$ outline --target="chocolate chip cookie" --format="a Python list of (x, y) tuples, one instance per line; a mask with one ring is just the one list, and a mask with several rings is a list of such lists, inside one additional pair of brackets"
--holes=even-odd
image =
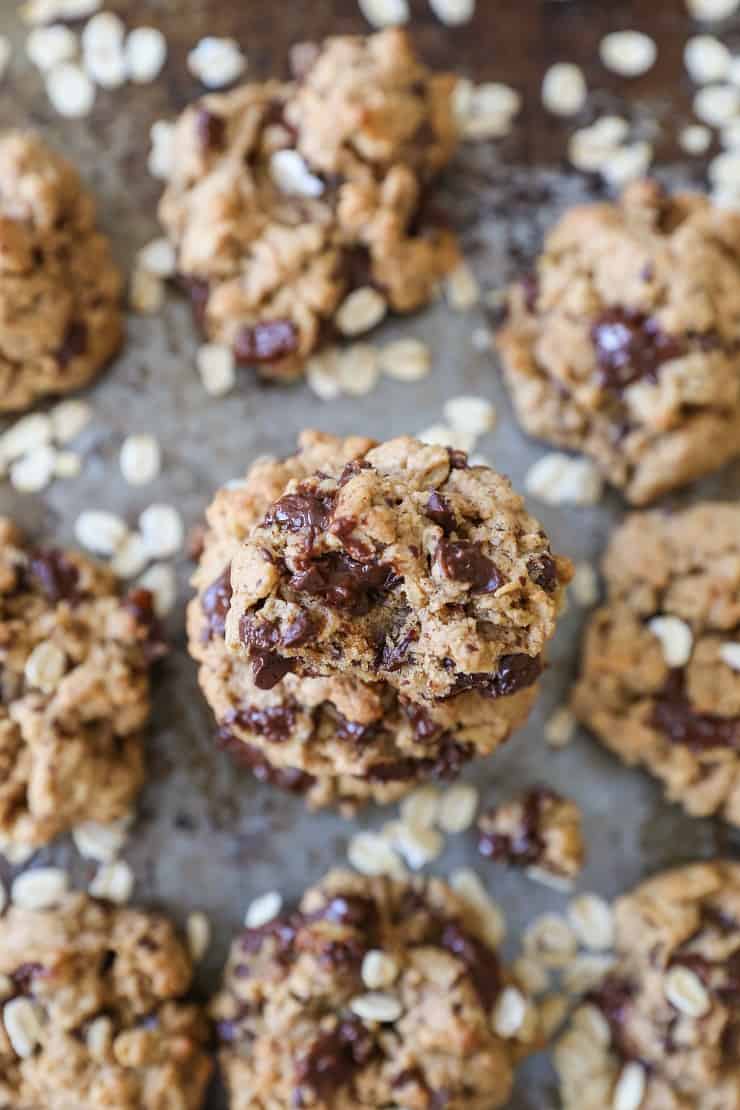
[(0, 785), (0, 848), (40, 846), (83, 821), (111, 822), (127, 812), (144, 779), (142, 731), (149, 715), (149, 668), (164, 651), (148, 590), (135, 590), (124, 596), (111, 573), (78, 553), (31, 545), (8, 519), (0, 518)]
[(661, 494), (716, 469), (740, 453), (740, 215), (714, 206), (704, 196), (682, 193), (671, 197), (654, 181), (628, 186), (619, 202), (577, 207), (568, 212), (548, 237), (535, 271), (510, 291), (507, 322), (497, 337), (504, 371), (520, 421), (531, 435), (590, 455), (633, 504), (646, 504)]
[(478, 821), (479, 839), (479, 850), (485, 857), (515, 867), (531, 870), (558, 879), (571, 880), (582, 870), (585, 856), (580, 810), (575, 803), (544, 787), (536, 787), (516, 798), (482, 814)]
[(111, 256), (108, 240), (96, 229), (94, 201), (73, 167), (31, 132), (10, 132), (0, 136), (0, 410), (16, 410), (28, 407), (41, 396), (71, 392), (90, 380), (116, 352), (122, 341), (121, 278)]
[(586, 998), (586, 1005), (574, 1017), (574, 1029), (564, 1037), (554, 1055), (561, 1078), (565, 1110), (601, 1110), (606, 1106), (631, 1106), (646, 1110), (737, 1110), (740, 1105), (740, 975), (740, 864), (714, 861), (678, 868), (645, 882), (616, 904), (617, 963), (601, 986)]
[(299, 910), (243, 932), (233, 943), (222, 991), (212, 1005), (232, 1110), (266, 1110), (273, 1107), (304, 1106), (324, 1110), (394, 1106), (427, 1107), (443, 1104), (451, 1110), (490, 1110), (508, 1103), (515, 1064), (533, 1047), (538, 1035), (536, 1012), (487, 941), (477, 913), (437, 879), (369, 879), (345, 872), (334, 872), (303, 896)]
[(296, 73), (293, 82), (250, 83), (225, 94), (207, 96), (184, 111), (176, 127), (172, 170), (160, 206), (160, 218), (177, 252), (179, 274), (206, 335), (232, 348), (238, 361), (266, 378), (287, 380), (300, 376), (309, 354), (332, 336), (356, 336), (380, 322), (386, 312), (409, 313), (430, 300), (441, 277), (459, 261), (454, 235), (434, 221), (426, 198), (431, 181), (452, 156), (458, 138), (452, 106), (453, 76), (433, 73), (417, 59), (404, 32), (391, 29), (368, 37), (335, 37), (320, 47), (304, 47), (294, 52)]
[(137, 1110), (200, 1110), (212, 1068), (207, 1051), (209, 1036), (206, 1020), (198, 1007), (184, 999), (191, 985), (192, 967), (187, 952), (167, 918), (97, 901), (76, 893), (51, 910), (30, 910), (12, 906), (0, 921), (0, 1105), (11, 1110), (100, 1110), (104, 1107)]
[(704, 503), (675, 514), (654, 512), (632, 514), (612, 537), (603, 565), (608, 595), (606, 604), (595, 611), (586, 633), (580, 677), (574, 690), (573, 707), (580, 720), (627, 763), (643, 765), (664, 783), (668, 797), (681, 803), (692, 816), (717, 814), (740, 826), (740, 504)]
[[(198, 592), (188, 611), (189, 649), (200, 665), (200, 684), (220, 726), (220, 741), (262, 779), (305, 793), (312, 804), (360, 801), (368, 797), (381, 802), (399, 797), (427, 777), (453, 778), (473, 755), (490, 753), (525, 719), (535, 695), (539, 661), (510, 665), (511, 689), (494, 700), (474, 687), (426, 705), (413, 700), (378, 672), (365, 679), (347, 671), (321, 675), (298, 669), (294, 658), (279, 658), (274, 651), (228, 650), (224, 635), (232, 608), (234, 571), (244, 544), (269, 515), (292, 509), (291, 521), (306, 528), (305, 537), (314, 536), (309, 491), (286, 493), (286, 488), (311, 488), (316, 475), (369, 475), (375, 443), (362, 437), (338, 438), (309, 431), (301, 436), (298, 453), (284, 460), (258, 459), (242, 483), (231, 483), (218, 492), (208, 512), (208, 529), (194, 583)], [(564, 562), (548, 555), (546, 539), (536, 540), (541, 562), (532, 561), (533, 572), (546, 584), (535, 588), (542, 598), (538, 605), (546, 611), (560, 591), (566, 572)], [(438, 519), (463, 508), (466, 499), (453, 491), (446, 495), (427, 493), (420, 498)], [(422, 449), (436, 474), (452, 474), (450, 457), (444, 448)], [(425, 516), (424, 528), (439, 539), (445, 534), (440, 524)], [(346, 563), (350, 569), (357, 565), (362, 582), (362, 554)], [(404, 649), (395, 650), (399, 666), (405, 659)], [(454, 455), (460, 476), (464, 456)], [(502, 482), (505, 498), (514, 497)], [(322, 502), (328, 514), (331, 496)], [(347, 532), (344, 539), (357, 551)], [(517, 688), (514, 675), (523, 679)]]

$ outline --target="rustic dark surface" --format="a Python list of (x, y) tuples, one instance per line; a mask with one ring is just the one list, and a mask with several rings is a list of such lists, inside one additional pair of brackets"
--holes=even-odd
[[(240, 474), (259, 452), (288, 452), (301, 425), (392, 436), (439, 421), (444, 399), (463, 391), (490, 397), (499, 409), (499, 424), (480, 449), (521, 488), (525, 471), (544, 450), (519, 432), (490, 354), (474, 349), (470, 333), (484, 322), (481, 312), (454, 316), (441, 304), (410, 320), (386, 324), (378, 340), (412, 334), (426, 339), (434, 353), (433, 374), (417, 387), (384, 381), (370, 397), (324, 405), (302, 386), (287, 390), (259, 389), (246, 374), (233, 394), (220, 400), (207, 399), (193, 369), (196, 338), (186, 309), (174, 295), (159, 318), (130, 318), (127, 347), (115, 364), (87, 393), (96, 415), (87, 439), (83, 474), (73, 483), (57, 482), (41, 496), (19, 495), (0, 485), (0, 505), (44, 539), (72, 543), (74, 519), (83, 507), (111, 507), (131, 521), (153, 500), (177, 503), (190, 526), (198, 521), (216, 485)], [(447, 176), (443, 195), (483, 286), (498, 289), (533, 258), (545, 229), (564, 207), (593, 195), (593, 183), (563, 167), (569, 131), (607, 109), (625, 114), (655, 135), (659, 159), (675, 163), (666, 175), (672, 180), (700, 180), (705, 160), (678, 160), (675, 136), (690, 117), (691, 87), (681, 65), (685, 39), (698, 27), (687, 18), (682, 0), (479, 0), (475, 22), (455, 30), (440, 25), (423, 0), (413, 0), (412, 34), (428, 60), (476, 78), (506, 81), (523, 93), (524, 106), (511, 137), (463, 150)], [(214, 922), (214, 946), (200, 974), (200, 988), (213, 989), (228, 940), (251, 897), (277, 887), (289, 898), (343, 857), (347, 838), (357, 826), (332, 814), (308, 817), (299, 802), (257, 784), (212, 748), (213, 725), (184, 646), (183, 614), (190, 565), (179, 563), (181, 594), (168, 626), (175, 645), (157, 684), (151, 742), (151, 783), (145, 793), (127, 857), (137, 873), (137, 899), (164, 906), (181, 920), (191, 908), (205, 908)], [(10, 34), (16, 47), (9, 76), (0, 87), (0, 126), (34, 126), (75, 160), (98, 195), (101, 217), (123, 266), (158, 231), (155, 212), (161, 186), (145, 173), (149, 125), (157, 118), (170, 117), (201, 90), (186, 69), (186, 54), (204, 34), (234, 35), (249, 57), (248, 77), (284, 73), (291, 43), (332, 33), (369, 30), (353, 0), (121, 0), (111, 5), (132, 26), (151, 23), (165, 30), (171, 51), (164, 75), (153, 85), (99, 93), (92, 116), (81, 121), (61, 121), (48, 105), (39, 76), (25, 58), (15, 0), (0, 0), (0, 33)], [(563, 753), (548, 752), (542, 741), (543, 720), (563, 699), (575, 670), (584, 613), (573, 606), (562, 622), (533, 721), (498, 757), (469, 770), (488, 806), (540, 780), (576, 798), (583, 810), (590, 857), (580, 888), (613, 896), (653, 869), (718, 852), (737, 851), (736, 836), (714, 822), (694, 821), (663, 801), (656, 783), (618, 763), (583, 735)], [(434, 870), (443, 874), (462, 864), (476, 868), (504, 906), (513, 949), (522, 925), (544, 909), (563, 910), (562, 896), (478, 859), (472, 835), (453, 838)], [(595, 562), (624, 505), (611, 493), (593, 510), (532, 505), (561, 552)], [(653, 34), (659, 45), (658, 63), (645, 77), (627, 82), (603, 70), (596, 49), (604, 32), (632, 26)], [(554, 120), (541, 106), (539, 91), (545, 67), (555, 60), (576, 61), (584, 67), (593, 96), (577, 121)], [(161, 479), (140, 491), (122, 484), (116, 458), (125, 433), (155, 432), (163, 444), (165, 464)], [(542, 1057), (523, 1069), (511, 1110), (553, 1110), (553, 1074)], [(740, 470), (737, 466), (669, 499), (683, 505), (701, 496), (738, 496)], [(78, 883), (91, 877), (66, 840), (36, 858), (69, 864)], [(740, 53), (740, 18), (720, 30)], [(383, 817), (370, 813), (363, 821), (376, 826)]]

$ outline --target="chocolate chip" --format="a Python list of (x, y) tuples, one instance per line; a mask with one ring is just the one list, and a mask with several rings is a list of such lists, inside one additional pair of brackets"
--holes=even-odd
[(151, 590), (143, 588), (137, 588), (130, 591), (122, 600), (123, 607), (132, 615), (138, 626), (144, 633), (141, 643), (147, 663), (151, 664), (168, 654), (169, 649), (166, 643), (161, 624), (156, 614), (154, 606), (154, 597)]
[(435, 722), (429, 714), (426, 709), (414, 703), (401, 699), (399, 704), (412, 727), (415, 739), (422, 742), (430, 741), (439, 735), (442, 730), (442, 726)]
[(342, 741), (350, 741), (359, 747), (366, 745), (376, 739), (383, 730), (381, 725), (376, 722), (370, 723), (363, 723), (349, 720), (337, 712), (337, 738)]
[(206, 618), (206, 632), (207, 638), (223, 638), (225, 633), (225, 625), (229, 610), (232, 596), (232, 588), (230, 578), (231, 566), (229, 563), (220, 574), (203, 592), (201, 598), (201, 609)]
[(332, 897), (321, 909), (311, 916), (311, 920), (323, 920), (361, 930), (370, 936), (375, 932), (378, 926), (378, 910), (375, 901), (371, 898), (353, 894), (337, 894)]
[(592, 326), (591, 337), (596, 351), (601, 383), (605, 388), (618, 392), (640, 379), (656, 380), (659, 368), (665, 362), (685, 354), (685, 345), (681, 340), (664, 332), (656, 320), (636, 310), (616, 307), (606, 310)]
[(193, 315), (199, 327), (203, 328), (205, 321), (210, 291), (210, 285), (208, 280), (180, 274), (177, 278), (177, 282), (189, 298)]
[(377, 665), (390, 672), (398, 670), (406, 661), (411, 645), (419, 639), (419, 631), (415, 628), (410, 630), (394, 643), (389, 637), (384, 638), (376, 658)]
[(242, 327), (238, 331), (234, 344), (234, 353), (237, 361), (242, 364), (265, 363), (277, 362), (297, 352), (299, 340), (298, 330), (293, 322), (287, 319), (276, 319)]
[(467, 453), (458, 449), (448, 448), (447, 451), (451, 470), (452, 469), (467, 469), (469, 465)]
[(450, 693), (440, 700), (445, 700), (460, 693), (473, 690), (492, 698), (510, 695), (536, 682), (542, 671), (541, 657), (534, 657), (521, 653), (501, 657), (496, 674), (459, 674)]
[(243, 706), (229, 714), (224, 720), (224, 724), (228, 726), (234, 724), (248, 729), (265, 738), (268, 742), (279, 743), (289, 739), (295, 723), (295, 709), (290, 705), (261, 707), (255, 706)]
[(26, 995), (32, 993), (33, 981), (40, 976), (46, 974), (46, 970), (43, 964), (36, 962), (25, 962), (18, 966), (10, 975), (11, 980), (17, 992)]
[(366, 772), (366, 776), (369, 781), (382, 783), (410, 781), (431, 778), (448, 781), (458, 777), (464, 765), (474, 757), (473, 745), (462, 744), (446, 734), (440, 738), (436, 755), (426, 757), (405, 757), (372, 765)]
[(501, 969), (496, 953), (483, 942), (463, 928), (459, 923), (451, 921), (444, 927), (441, 938), (441, 945), (466, 966), (482, 1005), (488, 1014), (491, 1010), (500, 992), (502, 985)]
[(285, 626), (282, 632), (281, 642), (284, 647), (298, 647), (310, 641), (314, 636), (318, 628), (318, 620), (307, 613), (302, 612), (290, 623)]
[(197, 107), (195, 125), (197, 137), (202, 149), (206, 152), (217, 151), (223, 149), (226, 132), (226, 122), (224, 118), (212, 112), (204, 106)]
[(599, 987), (587, 994), (584, 1000), (598, 1008), (606, 1019), (610, 1027), (612, 1043), (623, 1056), (628, 1059), (635, 1056), (634, 1046), (629, 1043), (625, 1030), (629, 1007), (634, 994), (634, 989), (631, 983), (617, 973), (612, 973), (603, 980)]
[(282, 656), (275, 650), (281, 643), (280, 631), (276, 623), (271, 621), (260, 621), (248, 612), (241, 617), (239, 625), (240, 640), (249, 650), (249, 655), (252, 662), (254, 682), (258, 689), (270, 690), (288, 673), (292, 671), (295, 665), (293, 661)]
[(692, 705), (685, 689), (685, 673), (681, 670), (672, 670), (662, 689), (654, 700), (650, 723), (674, 743), (684, 745), (694, 751), (705, 751), (716, 748), (740, 748), (740, 717), (729, 717), (697, 712)]
[(61, 550), (50, 548), (40, 548), (31, 553), (29, 567), (30, 573), (50, 600), (55, 603), (64, 600), (74, 604), (80, 600), (80, 593), (78, 592), (79, 570)]
[(342, 488), (354, 477), (364, 470), (373, 469), (372, 464), (364, 459), (355, 460), (351, 461), (345, 465), (338, 480), (338, 486)]
[(369, 249), (362, 244), (345, 248), (342, 252), (339, 267), (339, 276), (350, 290), (359, 288), (374, 287), (372, 268), (372, 258)]
[(320, 598), (326, 604), (332, 608), (346, 611), (355, 616), (364, 615), (401, 581), (390, 566), (374, 560), (361, 562), (342, 552), (330, 552), (306, 564), (306, 569), (293, 573), (289, 581), (290, 587), (297, 592)]
[(313, 1094), (326, 1103), (332, 1102), (339, 1091), (353, 1080), (356, 1072), (367, 1064), (375, 1052), (375, 1040), (359, 1018), (351, 1017), (340, 1022), (335, 1029), (320, 1036), (309, 1048), (296, 1067), (295, 1082), (299, 1093), (301, 1087), (307, 1087)]
[(520, 827), (513, 832), (501, 833), (496, 830), (496, 811), (491, 811), (481, 817), (478, 826), (481, 832), (478, 844), (480, 853), (487, 858), (506, 863), (516, 867), (527, 867), (539, 861), (545, 853), (545, 843), (542, 831), (543, 808), (546, 802), (558, 799), (558, 795), (549, 789), (538, 787), (527, 792), (521, 799), (522, 809), (522, 817)]
[(272, 785), (292, 793), (305, 793), (312, 787), (315, 781), (313, 777), (296, 768), (284, 767), (273, 767), (259, 749), (240, 740), (226, 724), (218, 729), (216, 740), (218, 747), (233, 757), (235, 761), (251, 770), (257, 780), (263, 783)]
[(433, 491), (430, 495), (425, 508), (426, 515), (443, 530), (446, 537), (456, 530), (457, 522), (454, 514), (451, 509), (447, 500), (437, 491)]
[(258, 953), (268, 940), (273, 942), (273, 948), (276, 959), (283, 960), (290, 954), (295, 943), (298, 934), (303, 924), (303, 920), (300, 914), (294, 914), (289, 916), (277, 917), (260, 926), (245, 929), (241, 934), (239, 940), (239, 945), (242, 950), (248, 953)]
[(286, 495), (278, 500), (267, 513), (263, 524), (268, 527), (273, 526), (293, 532), (309, 531), (313, 533), (325, 531), (331, 522), (335, 505), (335, 495), (331, 493), (324, 495), (313, 492), (306, 491)]
[(479, 543), (467, 541), (452, 541), (444, 539), (440, 541), (436, 548), (435, 559), (445, 577), (452, 580), (470, 584), (473, 593), (494, 593), (502, 583), (501, 575), (493, 562), (484, 555)]
[(295, 665), (292, 660), (287, 659), (274, 652), (253, 653), (252, 659), (253, 667), (253, 678), (255, 685), (258, 689), (268, 691), (280, 682), (285, 675), (293, 671)]
[(556, 590), (558, 583), (557, 567), (553, 558), (550, 555), (546, 554), (530, 560), (527, 567), (530, 578), (547, 593), (552, 593)]
[(82, 321), (72, 321), (68, 327), (61, 345), (56, 352), (56, 360), (60, 368), (65, 368), (74, 359), (86, 353), (88, 344), (88, 330), (86, 324)]

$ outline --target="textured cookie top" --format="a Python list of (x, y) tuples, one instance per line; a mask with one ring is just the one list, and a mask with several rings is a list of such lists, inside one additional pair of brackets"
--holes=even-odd
[(471, 690), (493, 697), (505, 696), (533, 683), (540, 674), (542, 651), (553, 630), (570, 564), (552, 555), (547, 537), (506, 480), (485, 466), (470, 467), (464, 455), (401, 437), (370, 450), (341, 470), (334, 468), (290, 484), (249, 537), (232, 563), (233, 597), (226, 628), (227, 641), (234, 650), (245, 650), (253, 661), (257, 685), (267, 689), (294, 668), (321, 676), (342, 672), (367, 681), (384, 680), (415, 702), (440, 700)]
[(423, 707), (408, 702), (386, 681), (365, 682), (344, 673), (323, 677), (308, 677), (290, 672), (268, 690), (257, 685), (251, 661), (242, 653), (228, 652), (223, 635), (232, 600), (231, 565), (244, 541), (292, 481), (299, 483), (316, 472), (343, 471), (347, 464), (360, 459), (376, 444), (360, 437), (339, 438), (315, 432), (303, 432), (297, 453), (285, 459), (265, 458), (255, 462), (242, 483), (230, 483), (217, 493), (207, 513), (209, 525), (194, 582), (198, 593), (188, 609), (189, 650), (200, 664), (200, 683), (220, 726), (221, 742), (260, 776), (277, 784), (307, 791), (312, 803), (368, 797), (385, 802), (410, 788), (418, 779), (431, 776), (453, 777), (473, 754), (488, 754), (524, 719), (536, 687), (527, 687), (512, 697), (499, 699), (494, 714), (489, 700), (474, 691)]
[(575, 708), (581, 718), (629, 761), (641, 760), (666, 781), (670, 794), (696, 813), (723, 812), (732, 822), (740, 822), (740, 564), (740, 507), (733, 504), (705, 503), (675, 514), (655, 512), (631, 515), (613, 536), (603, 563), (608, 593), (607, 604), (594, 613), (586, 638), (581, 677), (575, 691)]
[(111, 259), (108, 242), (95, 228), (95, 205), (73, 167), (31, 133), (9, 132), (0, 137), (0, 409), (15, 409), (29, 405), (38, 396), (75, 389), (95, 373), (119, 346), (122, 330), (119, 305), (121, 278)]
[(610, 1050), (621, 1061), (636, 1061), (645, 1072), (645, 1096), (639, 1105), (647, 1110), (720, 1110), (736, 1110), (740, 1102), (740, 864), (717, 862), (680, 868), (653, 878), (619, 901), (616, 909), (618, 964), (589, 1000), (605, 1016), (610, 1032)]
[(206, 1051), (208, 1036), (205, 1020), (194, 1005), (181, 1000), (191, 985), (191, 959), (167, 918), (120, 908), (76, 894), (67, 896), (57, 908), (37, 912), (12, 906), (0, 921), (0, 1103), (15, 1110), (99, 1110), (110, 1106), (126, 1110), (162, 1110), (166, 1105), (191, 1110), (200, 1108), (211, 1067)]
[[(298, 372), (308, 353), (332, 332), (331, 320), (343, 334), (356, 334), (378, 323), (388, 308), (408, 312), (428, 300), (441, 275), (458, 260), (453, 236), (439, 229), (417, 230), (423, 185), (449, 160), (457, 141), (451, 99), (453, 77), (433, 74), (415, 58), (406, 35), (393, 29), (373, 36), (331, 38), (321, 47), (301, 50), (301, 75), (292, 83), (249, 84), (226, 94), (209, 96), (187, 109), (177, 124), (172, 172), (160, 206), (160, 217), (178, 252), (178, 267), (208, 334), (232, 347), (238, 359), (271, 377), (289, 377)], [(344, 301), (352, 291), (361, 293), (350, 305)]]
[(141, 731), (149, 715), (149, 666), (164, 651), (148, 591), (136, 590), (123, 597), (114, 578), (107, 570), (77, 553), (31, 546), (11, 522), (0, 517), (0, 661), (2, 692), (0, 703), (0, 840), (38, 846), (83, 820), (112, 821), (127, 811), (143, 778)]
[(530, 869), (570, 880), (582, 870), (585, 857), (585, 848), (581, 824), (581, 812), (575, 803), (544, 787), (535, 787), (521, 796), (500, 805), (482, 814), (478, 821), (479, 839), (479, 850), (485, 857), (515, 867)]
[(532, 433), (593, 454), (611, 480), (624, 487), (631, 500), (641, 504), (662, 491), (716, 467), (739, 449), (740, 409), (740, 216), (728, 210), (714, 207), (704, 196), (680, 193), (671, 198), (655, 181), (629, 185), (619, 202), (575, 207), (566, 214), (548, 237), (534, 273), (511, 290), (508, 321), (499, 340), (520, 417)]
[(438, 880), (371, 879), (336, 871), (304, 895), (299, 911), (246, 931), (234, 941), (222, 991), (213, 1004), (232, 1110), (290, 1106), (342, 1110), (352, 1107), (429, 1106), (441, 1099), (452, 1110), (489, 1110), (504, 1105), (509, 1097), (514, 1063), (537, 1037), (536, 1016), (519, 990), (513, 991), (522, 1013), (515, 1032), (504, 1033), (500, 1015), (507, 1001), (514, 1005), (511, 979), (486, 939), (474, 912)]

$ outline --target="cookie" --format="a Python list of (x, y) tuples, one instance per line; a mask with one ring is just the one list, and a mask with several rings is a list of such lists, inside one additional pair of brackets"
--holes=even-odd
[(643, 1110), (737, 1110), (740, 1105), (740, 979), (740, 865), (728, 861), (696, 864), (668, 871), (648, 881), (616, 903), (617, 963), (601, 986), (587, 996), (586, 1005), (574, 1017), (574, 1031), (566, 1035), (555, 1052), (555, 1061), (561, 1076), (564, 1110), (602, 1110), (606, 1106), (634, 1107)]
[(486, 466), (470, 466), (464, 454), (402, 437), (367, 450), (347, 464), (324, 467), (306, 479), (291, 481), (238, 551), (231, 564), (232, 599), (226, 625), (226, 644), (251, 659), (256, 686), (268, 690), (292, 670), (318, 676), (348, 676), (367, 682), (385, 681), (413, 704), (434, 709), (471, 690), (489, 699), (493, 718), (498, 700), (534, 684), (541, 673), (544, 647), (552, 635), (571, 571), (569, 561), (553, 555), (546, 535), (508, 482)]
[(94, 201), (73, 167), (31, 132), (8, 132), (0, 137), (0, 411), (25, 409), (44, 395), (68, 393), (79, 388), (96, 375), (118, 350), (123, 336), (121, 305), (122, 278), (112, 259), (108, 240), (96, 229)]
[(31, 910), (12, 906), (0, 920), (0, 1105), (11, 1110), (97, 1110), (103, 1107), (137, 1110), (200, 1110), (212, 1068), (207, 1051), (210, 1031), (197, 1005), (185, 1000), (193, 974), (188, 954), (167, 918), (97, 901), (81, 894), (70, 894), (55, 909)]
[(534, 273), (511, 289), (507, 322), (497, 337), (505, 375), (520, 422), (532, 436), (591, 455), (607, 478), (638, 506), (716, 469), (740, 453), (740, 215), (714, 205), (704, 196), (680, 193), (671, 198), (655, 181), (629, 185), (618, 202), (576, 207), (567, 213), (548, 237)]
[(222, 990), (211, 1006), (221, 1047), (220, 1060), (230, 1095), (230, 1110), (265, 1110), (290, 1106), (330, 1110), (392, 1106), (423, 1107), (443, 1105), (450, 1110), (493, 1110), (508, 1102), (515, 1065), (534, 1046), (539, 1033), (536, 1011), (500, 961), (494, 946), (486, 939), (478, 914), (438, 879), (369, 879), (346, 872), (333, 872), (303, 896), (299, 910), (242, 932), (233, 943)]
[(149, 591), (136, 590), (124, 595), (110, 572), (78, 553), (31, 545), (7, 518), (0, 518), (0, 768), (0, 849), (38, 847), (83, 821), (110, 822), (126, 814), (143, 782), (143, 729), (149, 715), (149, 672), (151, 663), (164, 652)]
[(585, 856), (580, 810), (575, 803), (546, 788), (536, 787), (516, 798), (482, 814), (478, 821), (479, 839), (479, 850), (485, 857), (518, 868), (528, 869), (533, 873), (568, 881), (574, 879), (583, 868)]
[(627, 764), (643, 766), (660, 779), (670, 800), (680, 802), (692, 816), (719, 815), (740, 826), (740, 519), (740, 504), (704, 503), (674, 514), (655, 511), (631, 514), (613, 536), (603, 563), (607, 592), (606, 604), (594, 612), (585, 636), (580, 675), (573, 694), (573, 708), (580, 721)]
[[(188, 610), (189, 650), (199, 664), (200, 684), (219, 724), (221, 742), (264, 781), (307, 794), (310, 804), (358, 803), (366, 799), (387, 803), (412, 789), (421, 780), (432, 777), (453, 778), (475, 754), (488, 754), (523, 722), (537, 693), (534, 682), (493, 701), (474, 689), (429, 705), (414, 704), (389, 682), (374, 676), (370, 682), (343, 672), (320, 676), (286, 670), (278, 682), (266, 683), (264, 665), (256, 675), (253, 662), (243, 650), (228, 651), (224, 633), (231, 610), (233, 569), (244, 543), (289, 486), (311, 479), (315, 472), (341, 474), (347, 466), (361, 468), (374, 442), (360, 437), (339, 438), (308, 431), (300, 437), (298, 454), (283, 460), (268, 458), (255, 461), (243, 483), (231, 483), (219, 491), (208, 511), (208, 525), (200, 561), (193, 580), (197, 593)], [(449, 466), (447, 451), (434, 448), (432, 456)]]
[(300, 70), (292, 82), (251, 83), (224, 94), (207, 96), (185, 110), (176, 127), (171, 173), (160, 206), (160, 219), (177, 253), (178, 270), (206, 336), (232, 349), (239, 363), (255, 368), (261, 377), (286, 381), (301, 375), (310, 353), (333, 337), (358, 335), (380, 322), (386, 312), (407, 313), (430, 301), (441, 277), (460, 261), (453, 233), (432, 223), (427, 201), (430, 183), (455, 152), (457, 133), (452, 105), (453, 76), (433, 73), (416, 58), (404, 32), (389, 30), (367, 37), (335, 37), (322, 46), (294, 52)]

